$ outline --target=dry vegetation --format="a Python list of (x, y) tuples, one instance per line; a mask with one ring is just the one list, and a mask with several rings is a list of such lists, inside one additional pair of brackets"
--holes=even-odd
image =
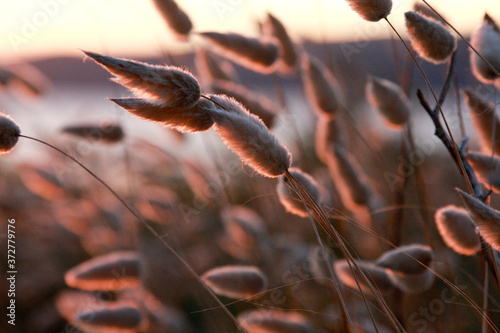
[[(324, 332), (500, 332), (500, 211), (496, 210), (500, 185), (500, 124), (491, 87), (500, 87), (500, 28), (487, 13), (470, 40), (470, 64), (476, 79), (491, 89), (461, 90), (455, 77), (467, 69), (455, 67), (457, 32), (424, 1), (405, 14), (409, 41), (401, 40), (408, 50), (408, 63), (415, 67), (415, 75), (426, 76), (419, 64), (428, 60), (447, 73), (440, 87), (409, 87), (409, 77), (398, 83), (366, 73), (366, 99), (372, 112), (382, 119), (384, 134), (362, 121), (361, 103), (350, 100), (349, 90), (357, 88), (327, 62), (307, 53), (298, 41), (291, 39), (277, 12), (262, 21), (260, 38), (214, 32), (192, 32), (194, 21), (172, 0), (154, 0), (157, 8), (174, 34), (184, 42), (196, 45), (196, 68), (180, 68), (171, 63), (161, 66), (84, 51), (86, 55), (112, 75), (112, 80), (128, 89), (133, 96), (122, 98), (108, 97), (129, 114), (188, 135), (195, 132), (203, 138), (215, 132), (229, 149), (221, 153), (220, 142), (206, 141), (204, 147), (214, 154), (212, 164), (175, 154), (184, 147), (129, 137), (120, 124), (77, 124), (66, 127), (50, 142), (56, 145), (70, 136), (100, 146), (104, 155), (115, 146), (124, 147), (129, 155), (129, 191), (112, 189), (98, 174), (113, 175), (114, 162), (81, 164), (70, 152), (47, 150), (51, 163), (14, 165), (7, 163), (15, 146), (30, 140), (39, 141), (41, 149), (50, 145), (23, 133), (10, 117), (0, 113), (0, 151), (2, 155), (0, 210), (5, 218), (15, 218), (18, 274), (16, 299), (18, 320), (9, 332)], [(282, 77), (302, 82), (304, 96), (317, 123), (314, 133), (301, 133), (300, 119), (289, 112)], [(236, 79), (234, 63), (272, 78), (278, 95), (276, 102), (250, 89), (243, 78)], [(27, 88), (31, 93), (42, 94), (46, 82), (38, 72), (34, 77), (4, 68), (0, 69), (0, 84)], [(370, 1), (348, 0), (350, 7), (368, 21), (390, 20), (391, 0)], [(415, 139), (414, 113), (426, 113), (432, 122), (426, 146)], [(289, 139), (278, 138), (272, 131), (285, 120)], [(479, 151), (469, 149), (467, 134), (479, 139), (470, 145)], [(6, 251), (1, 249), (2, 263), (7, 261)], [(89, 173), (79, 173), (78, 164)]]

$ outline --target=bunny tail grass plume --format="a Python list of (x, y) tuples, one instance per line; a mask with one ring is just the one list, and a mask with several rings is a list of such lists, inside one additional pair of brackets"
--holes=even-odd
[(317, 121), (315, 143), (316, 152), (317, 156), (322, 162), (326, 164), (327, 157), (326, 156), (327, 154), (331, 154), (331, 150), (334, 145), (339, 145), (341, 146), (345, 144), (345, 138), (344, 133), (339, 123), (339, 118), (332, 118), (325, 116), (320, 116)]
[(396, 129), (401, 129), (404, 127), (408, 120), (410, 112), (410, 102), (403, 91), (400, 86), (390, 81), (380, 78), (369, 76), (366, 88), (366, 93), (369, 103), (381, 113), (388, 127)]
[(188, 16), (177, 4), (174, 0), (153, 0), (158, 10), (161, 14), (165, 20), (167, 24), (175, 33), (178, 38), (183, 41), (187, 40), (190, 32), (193, 26), (191, 21)]
[(244, 298), (253, 296), (267, 289), (267, 279), (266, 277), (259, 268), (252, 266), (222, 266), (210, 270), (203, 274), (201, 277), (206, 284), (217, 294), (223, 296), (234, 298)]
[(243, 86), (229, 82), (219, 81), (217, 80), (212, 82), (210, 86), (214, 94), (223, 94), (232, 97), (245, 106), (249, 112), (259, 117), (269, 129), (272, 127), (279, 109), (277, 106), (264, 95), (254, 93)]
[(438, 230), (445, 243), (452, 249), (459, 254), (471, 256), (476, 254), (480, 249), (480, 243), (479, 238), (476, 233), (476, 228), (474, 222), (469, 215), (466, 209), (456, 206), (451, 205), (440, 208), (436, 211), (435, 220)]
[(392, 0), (347, 0), (348, 3), (352, 10), (359, 14), (364, 20), (375, 22), (385, 18), (390, 14), (392, 7)]
[(500, 212), (488, 206), (479, 200), (463, 191), (459, 189), (457, 190), (468, 210), (471, 217), (474, 221), (479, 229), (479, 233), (487, 243), (491, 245), (496, 251), (500, 251)]
[[(487, 14), (485, 14), (483, 24), (472, 33), (470, 41), (471, 45), (500, 73), (500, 29), (494, 20)], [(500, 83), (500, 79), (490, 66), (474, 52), (471, 49), (470, 56), (470, 62), (474, 76), (481, 82), (488, 84), (496, 82), (498, 87)]]
[(495, 134), (494, 140), (495, 144), (494, 151), (496, 155), (500, 155), (500, 120), (496, 115), (494, 111), (494, 105), (483, 99), (478, 96), (470, 90), (466, 90), (464, 93), (465, 101), (471, 114), (472, 123), (478, 135), (482, 150), (486, 153), (491, 154), (493, 135)]
[(344, 103), (343, 93), (338, 82), (333, 76), (323, 63), (313, 56), (304, 54), (302, 58), (302, 78), (306, 95), (310, 103), (314, 108), (318, 115), (323, 114), (330, 117), (334, 117), (337, 114)]
[(406, 25), (410, 41), (413, 48), (418, 54), (419, 56), (428, 61), (435, 64), (443, 63), (450, 58), (452, 54), (456, 49), (456, 38), (448, 31), (444, 25), (433, 19), (412, 11), (405, 12)]
[(198, 48), (196, 52), (195, 63), (196, 63), (196, 67), (201, 77), (208, 81), (216, 80), (225, 81), (235, 81), (236, 77), (236, 72), (233, 65), (229, 61), (225, 60), (220, 60), (215, 57), (212, 52), (203, 48)]
[(332, 146), (333, 152), (326, 153), (326, 162), (333, 179), (338, 187), (342, 202), (345, 206), (351, 210), (355, 210), (361, 206), (367, 207), (372, 199), (373, 195), (372, 191), (364, 174), (360, 166), (351, 154), (343, 147), (338, 145)]
[(500, 158), (496, 156), (493, 156), (480, 153), (470, 152), (472, 153), (467, 153), (467, 159), (475, 170), (479, 180), (481, 182), (487, 187), (491, 186), (491, 189), (496, 193), (500, 193)]
[(199, 34), (215, 46), (215, 50), (223, 56), (225, 56), (237, 63), (254, 71), (266, 74), (270, 73), (274, 71), (276, 62), (279, 56), (279, 48), (274, 38), (263, 38), (259, 39), (246, 37), (235, 33), (227, 33), (225, 34), (213, 32), (205, 32)]
[(82, 137), (94, 141), (101, 141), (105, 143), (115, 143), (121, 141), (124, 137), (124, 133), (120, 125), (114, 124), (108, 123), (110, 124), (94, 125), (79, 125), (67, 126), (63, 127), (61, 131), (64, 133), (70, 134), (78, 137)]
[[(382, 295), (389, 295), (393, 293), (395, 289), (385, 270), (369, 262), (358, 260), (356, 262), (358, 266), (371, 281)], [(343, 284), (349, 287), (357, 290), (358, 288), (354, 274), (346, 259), (337, 260), (334, 265), (334, 269), (335, 273)], [(356, 276), (358, 277), (358, 281), (363, 291), (369, 295), (373, 295), (372, 290), (364, 278), (360, 278), (362, 273), (356, 271)]]
[(85, 290), (119, 290), (138, 286), (140, 282), (139, 277), (139, 272), (140, 260), (137, 252), (129, 251), (120, 251), (90, 259), (69, 270), (65, 275), (65, 281), (68, 286)]
[(101, 305), (95, 309), (90, 309), (86, 308), (76, 314), (72, 323), (81, 328), (87, 332), (96, 332), (98, 331), (103, 333), (110, 332), (124, 333), (129, 332), (137, 332), (143, 322), (143, 316), (137, 306), (129, 303), (116, 305), (112, 303), (108, 305)]
[(290, 38), (284, 26), (276, 17), (269, 13), (267, 17), (263, 24), (263, 31), (264, 35), (276, 37), (281, 47), (280, 50), (281, 52), (279, 60), (278, 69), (281, 73), (288, 74), (293, 73), (297, 71), (298, 67), (299, 56), (296, 50), (293, 42)]
[(197, 104), (189, 108), (184, 108), (164, 106), (160, 106), (150, 103), (144, 99), (128, 98), (123, 98), (119, 99), (109, 99), (135, 116), (143, 119), (160, 123), (164, 126), (171, 128), (183, 133), (189, 133), (209, 130), (214, 123), (209, 110), (214, 107), (212, 102), (204, 98), (200, 98)]
[[(300, 197), (287, 183), (287, 179), (284, 175), (280, 180), (277, 186), (278, 199), (285, 208), (287, 212), (303, 217), (307, 217), (309, 214)], [(315, 202), (320, 202), (320, 191), (317, 183), (312, 176), (297, 168), (291, 168), (287, 171), (302, 184)]]
[(249, 333), (312, 333), (316, 331), (307, 318), (303, 315), (297, 312), (270, 310), (252, 310), (241, 313), (237, 316), (238, 320), (247, 331)]
[(251, 209), (243, 206), (227, 206), (222, 210), (221, 215), (224, 225), (226, 233), (237, 243), (250, 248), (254, 247), (266, 237), (266, 229), (265, 224), (261, 216)]
[(248, 112), (240, 103), (233, 99), (223, 95), (209, 95), (217, 107), (211, 111), (215, 124), (215, 129), (226, 145), (237, 154), (244, 163), (247, 164), (260, 174), (267, 177), (274, 178), (281, 176), (289, 169), (292, 159), (291, 154), (285, 146), (281, 144), (271, 132), (270, 133), (260, 118)]
[(189, 108), (194, 106), (200, 98), (201, 92), (198, 82), (190, 73), (177, 67), (168, 66), (152, 65), (136, 61), (110, 57), (101, 55), (95, 53), (82, 51), (88, 56), (115, 76), (112, 80), (120, 84), (132, 91), (138, 97), (143, 98), (152, 104), (178, 108)]
[(21, 134), (19, 126), (13, 121), (11, 117), (3, 113), (0, 113), (0, 155), (9, 153), (14, 147), (18, 143), (19, 135)]
[(435, 280), (435, 276), (429, 268), (433, 266), (434, 260), (432, 249), (428, 246), (417, 244), (413, 244), (404, 246), (385, 252), (374, 264), (380, 267), (386, 268), (386, 272), (392, 283), (402, 291), (408, 294), (417, 294), (425, 291), (431, 288)]

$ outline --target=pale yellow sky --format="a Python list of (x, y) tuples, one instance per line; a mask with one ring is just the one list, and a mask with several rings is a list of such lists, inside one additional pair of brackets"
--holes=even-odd
[[(164, 48), (172, 51), (188, 49), (203, 41), (195, 37), (188, 43), (180, 43), (175, 40), (158, 14), (150, 0), (32, 0), (10, 1), (3, 0), (0, 4), (0, 48), (3, 59), (13, 58), (25, 60), (41, 56), (45, 57), (55, 55), (80, 56), (79, 48), (120, 56), (136, 56), (159, 55)], [(300, 39), (301, 37), (319, 40), (325, 38), (335, 41), (355, 40), (361, 42), (368, 39), (388, 37), (390, 32), (385, 22), (373, 23), (365, 22), (352, 11), (344, 0), (178, 0), (178, 4), (185, 9), (194, 23), (195, 31), (233, 31), (253, 35), (257, 33), (256, 22), (264, 17), (266, 12), (270, 12), (282, 20), (293, 37)], [(500, 0), (427, 0), (443, 13), (455, 27), (465, 34), (479, 24), (485, 11), (500, 21)], [(401, 1), (395, 0), (392, 13), (388, 18), (404, 33), (404, 12), (410, 9), (415, 0)]]

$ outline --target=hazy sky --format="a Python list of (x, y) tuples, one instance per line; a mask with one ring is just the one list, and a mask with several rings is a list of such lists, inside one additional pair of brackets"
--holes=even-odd
[[(78, 48), (122, 56), (159, 55), (162, 49), (176, 50), (189, 48), (203, 41), (194, 36), (189, 43), (177, 43), (149, 0), (0, 0), (0, 48), (3, 59), (10, 58), (26, 59), (40, 56), (63, 55), (79, 55)], [(348, 6), (346, 0), (179, 0), (178, 4), (189, 14), (195, 26), (195, 31), (232, 31), (255, 35), (258, 20), (262, 19), (266, 12), (270, 12), (282, 20), (294, 38), (328, 39), (338, 41), (353, 40), (360, 41), (388, 36), (389, 32), (386, 22), (372, 23), (362, 21)], [(486, 10), (500, 22), (500, 0), (427, 0), (438, 9), (462, 32), (467, 33), (479, 23)], [(404, 33), (404, 24), (403, 13), (411, 7), (415, 0), (403, 1), (395, 0), (390, 20)]]

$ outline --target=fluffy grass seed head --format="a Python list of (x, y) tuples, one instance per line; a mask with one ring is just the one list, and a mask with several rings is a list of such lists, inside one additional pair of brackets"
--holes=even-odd
[(281, 46), (280, 51), (281, 51), (279, 59), (278, 69), (281, 73), (288, 74), (296, 72), (298, 68), (299, 60), (299, 55), (297, 51), (293, 42), (289, 36), (284, 25), (276, 17), (269, 13), (268, 13), (267, 17), (263, 24), (263, 31), (264, 35), (277, 37), (276, 38)]
[(405, 126), (409, 118), (410, 112), (410, 102), (403, 91), (400, 86), (388, 80), (370, 76), (366, 86), (366, 93), (369, 103), (380, 112), (388, 126), (395, 129), (400, 129)]
[[(303, 201), (301, 199), (299, 195), (287, 184), (286, 178), (284, 175), (278, 183), (277, 188), (278, 197), (280, 202), (285, 208), (287, 212), (303, 217), (307, 217), (308, 213)], [(288, 171), (304, 186), (316, 203), (320, 201), (320, 191), (317, 183), (312, 176), (297, 168), (290, 168)]]
[(201, 277), (203, 280), (216, 294), (233, 298), (242, 298), (251, 297), (267, 289), (267, 279), (263, 272), (259, 268), (252, 266), (222, 266), (210, 270), (204, 273)]
[(124, 138), (124, 134), (123, 130), (121, 126), (117, 124), (107, 123), (108, 124), (96, 125), (72, 125), (63, 127), (61, 131), (65, 133), (84, 138), (94, 141), (100, 141), (106, 143), (115, 143), (120, 141)]
[(197, 80), (188, 72), (180, 68), (171, 66), (152, 65), (133, 60), (129, 60), (100, 55), (96, 53), (83, 51), (85, 54), (114, 75), (113, 81), (124, 86), (133, 92), (136, 96), (144, 99), (153, 104), (177, 108), (189, 108), (194, 106), (200, 98), (201, 94), (201, 90)]
[(492, 191), (496, 193), (500, 193), (500, 159), (499, 157), (475, 152), (467, 153), (467, 159), (470, 163), (475, 171), (478, 177), (479, 181), (486, 185), (487, 187), (491, 187)]
[(138, 307), (133, 304), (123, 302), (126, 304), (117, 304), (101, 305), (97, 308), (93, 309), (84, 309), (80, 312), (77, 312), (72, 323), (86, 331), (115, 332), (135, 332), (140, 327), (143, 322), (143, 316)]
[(434, 256), (432, 250), (429, 246), (417, 244), (413, 244), (405, 246), (401, 246), (395, 249), (385, 252), (376, 262), (376, 266), (383, 267), (402, 274), (418, 274), (428, 270), (427, 268), (432, 264)]
[(480, 234), (486, 242), (492, 246), (496, 251), (500, 251), (500, 212), (488, 206), (476, 198), (461, 190), (457, 188), (457, 190), (463, 201), (471, 217), (478, 227)]
[[(487, 14), (485, 14), (483, 22), (481, 26), (472, 33), (470, 43), (499, 73), (500, 71), (500, 28), (492, 18)], [(489, 65), (482, 60), (476, 53), (471, 50), (470, 53), (470, 61), (473, 73), (476, 78), (483, 83), (490, 84), (496, 82), (498, 87), (500, 83), (500, 77), (491, 69)]]
[(143, 119), (160, 123), (164, 126), (171, 128), (183, 133), (189, 133), (205, 131), (211, 128), (214, 123), (209, 110), (214, 107), (212, 102), (204, 98), (200, 98), (198, 102), (193, 106), (188, 108), (184, 108), (164, 106), (159, 106), (151, 103), (146, 100), (137, 98), (122, 98), (118, 99), (109, 99), (135, 116)]
[(247, 164), (260, 174), (271, 178), (275, 178), (282, 175), (289, 169), (292, 159), (291, 154), (285, 146), (279, 142), (276, 138), (267, 128), (261, 119), (247, 111), (244, 106), (234, 99), (228, 97), (223, 95), (209, 95), (216, 106), (212, 111), (212, 117), (215, 123), (215, 129), (226, 145), (237, 154), (244, 163)]
[(348, 3), (352, 10), (359, 14), (362, 18), (368, 21), (375, 22), (385, 18), (390, 14), (392, 7), (392, 0), (347, 0)]
[(338, 82), (322, 62), (313, 56), (304, 54), (302, 58), (302, 77), (307, 98), (318, 114), (318, 115), (323, 114), (330, 117), (334, 117), (345, 103), (342, 90)]
[(18, 143), (19, 135), (21, 134), (19, 126), (13, 121), (11, 117), (3, 113), (0, 113), (0, 155), (9, 153), (14, 147)]
[(431, 288), (435, 280), (435, 276), (429, 268), (433, 267), (434, 257), (431, 247), (418, 244), (412, 244), (404, 246), (385, 252), (375, 263), (378, 267), (384, 267), (388, 276), (394, 285), (402, 291), (408, 294), (417, 294), (425, 291)]
[(78, 288), (84, 290), (118, 290), (138, 286), (140, 282), (139, 274), (140, 260), (137, 252), (129, 251), (119, 251), (93, 258), (78, 265), (66, 272), (65, 277), (66, 284), (71, 287)]
[[(366, 261), (357, 261), (357, 265), (379, 290), (384, 295), (390, 295), (395, 291), (394, 286), (385, 270), (384, 269)], [(359, 289), (352, 271), (349, 265), (345, 259), (337, 260), (334, 265), (334, 269), (335, 273), (343, 284), (354, 289)], [(364, 292), (374, 295), (373, 294), (370, 287), (360, 273), (354, 268), (359, 283)]]
[(266, 229), (265, 224), (261, 216), (251, 209), (243, 206), (226, 206), (221, 213), (222, 220), (227, 234), (237, 243), (250, 248), (254, 248), (259, 242), (263, 241), (266, 235)]
[(445, 243), (452, 249), (459, 254), (471, 256), (476, 254), (480, 249), (480, 243), (478, 235), (476, 233), (476, 227), (474, 222), (469, 215), (466, 209), (452, 205), (448, 205), (437, 210), (435, 214), (435, 221), (439, 232)]
[(422, 58), (432, 63), (437, 64), (444, 62), (451, 57), (452, 53), (456, 50), (456, 39), (446, 28), (443, 24), (431, 18), (412, 11), (405, 12), (406, 25), (410, 41), (413, 48), (418, 54)]
[(279, 48), (275, 38), (259, 38), (261, 39), (247, 37), (234, 33), (203, 32), (199, 34), (215, 46), (215, 51), (241, 65), (257, 72), (265, 74), (272, 73), (275, 69), (275, 65), (279, 56)]
[(272, 127), (278, 113), (279, 107), (270, 100), (265, 95), (254, 93), (245, 87), (232, 82), (215, 80), (210, 85), (212, 92), (216, 94), (223, 94), (234, 98), (246, 107), (249, 112), (259, 117), (269, 129)]
[(237, 319), (248, 333), (312, 333), (316, 331), (313, 326), (305, 316), (300, 313), (296, 312), (273, 310), (253, 310), (249, 311), (246, 311), (238, 315)]
[(187, 40), (193, 26), (191, 21), (185, 11), (180, 8), (174, 0), (154, 0), (154, 2), (159, 12), (160, 12), (167, 24), (173, 31), (179, 39), (183, 41)]
[(494, 152), (498, 155), (500, 154), (500, 130), (493, 130), (500, 128), (500, 119), (495, 114), (494, 109), (494, 105), (478, 96), (470, 90), (466, 90), (464, 93), (465, 101), (471, 114), (472, 124), (478, 135), (482, 150), (486, 153), (491, 153), (492, 147), (493, 134), (495, 134), (494, 142), (495, 142)]
[(373, 195), (371, 187), (364, 173), (359, 164), (349, 152), (343, 146), (337, 145), (332, 145), (332, 151), (326, 154), (326, 162), (339, 191), (343, 203), (348, 209), (355, 210), (361, 206), (368, 207), (369, 203), (373, 200)]

